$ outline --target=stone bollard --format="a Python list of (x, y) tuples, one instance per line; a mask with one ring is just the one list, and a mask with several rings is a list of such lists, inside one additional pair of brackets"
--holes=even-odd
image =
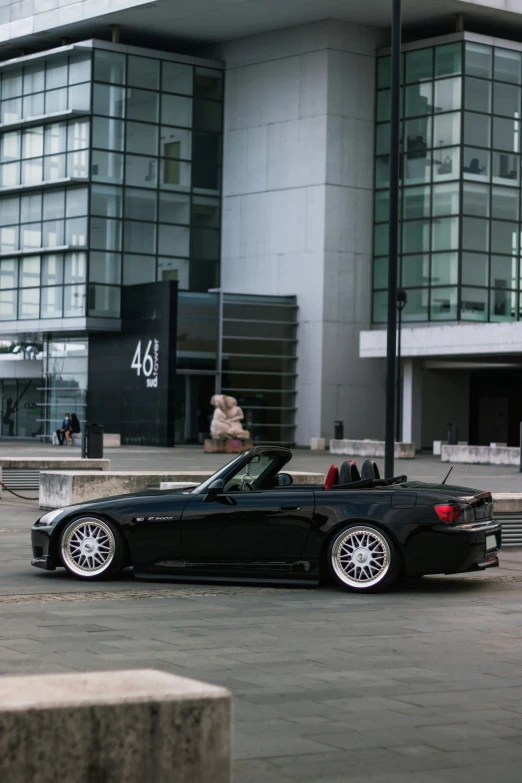
[(129, 670), (123, 671), (13, 677), (0, 677), (0, 781), (7, 783), (189, 783), (229, 783), (231, 746), (231, 695), (226, 689), (154, 670)]

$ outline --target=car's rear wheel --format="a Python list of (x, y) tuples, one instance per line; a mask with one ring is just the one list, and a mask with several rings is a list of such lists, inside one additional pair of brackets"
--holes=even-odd
[(70, 522), (61, 533), (60, 542), (60, 551), (62, 562), (67, 571), (77, 578), (92, 580), (111, 579), (125, 566), (125, 546), (121, 535), (115, 526), (109, 522), (95, 517), (81, 517)]
[(367, 592), (387, 589), (398, 578), (400, 571), (400, 560), (394, 544), (384, 532), (370, 524), (354, 524), (346, 527), (333, 538), (328, 549), (328, 565), (334, 580), (345, 589), (362, 592)]

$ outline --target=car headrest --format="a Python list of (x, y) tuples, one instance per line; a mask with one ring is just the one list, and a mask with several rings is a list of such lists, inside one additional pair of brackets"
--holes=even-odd
[(328, 471), (325, 482), (324, 487), (325, 490), (328, 490), (339, 483), (339, 468), (335, 465), (331, 465)]
[(355, 482), (361, 480), (361, 475), (360, 475), (356, 464), (353, 460), (349, 460), (342, 463), (340, 469), (339, 484), (346, 484)]
[(377, 464), (373, 461), (367, 458), (363, 463), (361, 470), (361, 477), (366, 480), (380, 479), (380, 473)]
[(381, 478), (380, 473), (378, 466), (376, 462), (373, 462), (374, 477), (375, 479), (379, 479)]

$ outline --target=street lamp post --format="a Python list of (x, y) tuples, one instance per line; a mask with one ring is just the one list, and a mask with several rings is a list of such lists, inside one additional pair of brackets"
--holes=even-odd
[(400, 119), (401, 12), (401, 0), (392, 0), (391, 90), (390, 121), (390, 136), (391, 140), (390, 159), (389, 222), (388, 289), (387, 332), (386, 414), (385, 429), (385, 477), (392, 477), (394, 472), (395, 420), (395, 397), (397, 305), (398, 234), (399, 214)]
[(401, 441), (401, 423), (402, 381), (401, 352), (401, 339), (402, 317), (402, 312), (407, 302), (407, 292), (400, 287), (397, 291), (397, 299), (396, 303), (398, 319), (397, 352), (397, 391), (396, 395), (397, 399), (396, 412), (396, 440)]

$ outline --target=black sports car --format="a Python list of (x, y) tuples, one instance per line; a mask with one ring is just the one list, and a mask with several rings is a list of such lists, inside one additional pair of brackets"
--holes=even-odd
[(137, 578), (158, 579), (314, 583), (328, 576), (344, 588), (367, 591), (388, 587), (400, 576), (459, 573), (497, 566), (501, 537), (500, 525), (492, 519), (492, 494), (458, 486), (410, 481), (404, 476), (381, 480), (375, 463), (366, 460), (362, 467), (362, 477), (351, 460), (330, 468), (324, 485), (294, 485), (290, 475), (281, 471), (293, 455), (286, 447), (255, 447), (235, 458), (199, 486), (173, 491), (158, 490), (107, 498), (48, 512), (32, 526), (33, 566), (49, 570), (64, 566), (73, 576), (85, 579), (111, 578), (126, 566), (132, 566)]

